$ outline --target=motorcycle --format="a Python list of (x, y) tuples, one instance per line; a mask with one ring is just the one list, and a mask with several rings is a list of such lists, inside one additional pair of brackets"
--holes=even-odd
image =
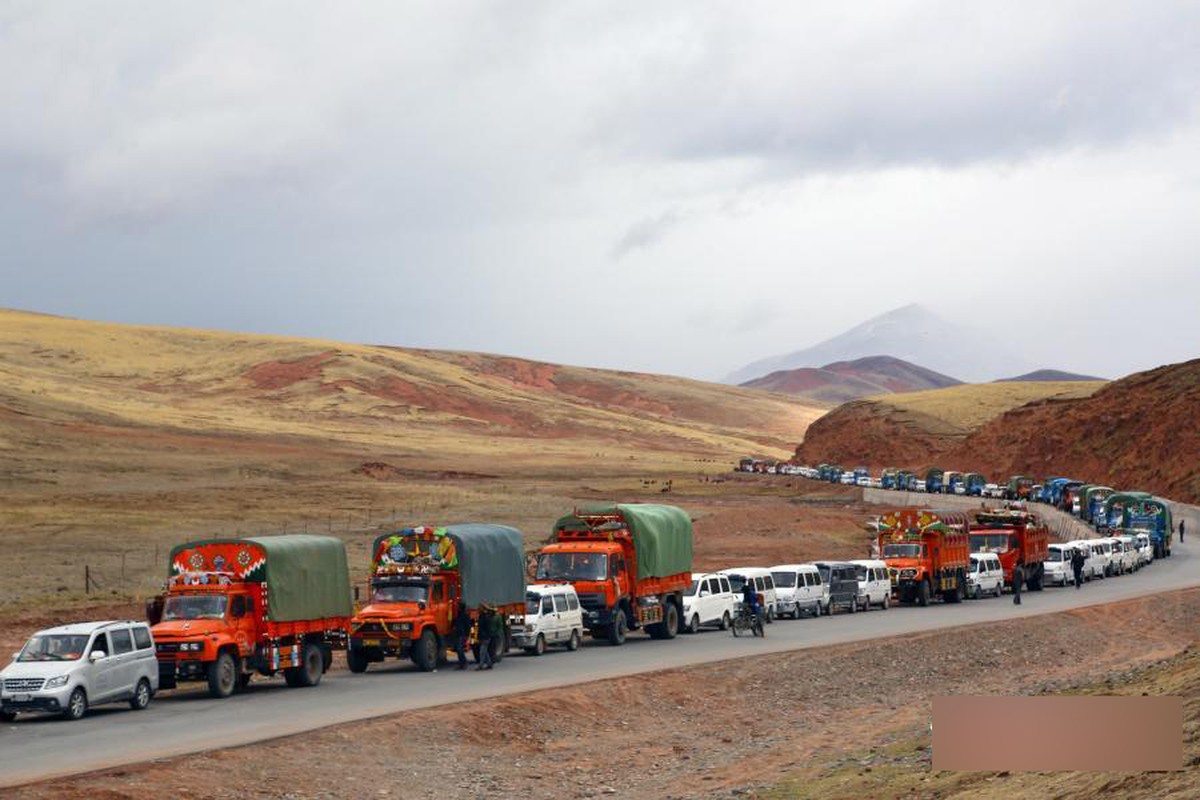
[(760, 616), (756, 614), (743, 603), (738, 603), (731, 625), (732, 636), (739, 637), (749, 631), (753, 636), (764, 637), (763, 623)]

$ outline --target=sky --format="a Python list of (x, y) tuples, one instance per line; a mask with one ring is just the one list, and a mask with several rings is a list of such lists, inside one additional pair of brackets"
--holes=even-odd
[(986, 329), (1037, 364), (1111, 377), (1200, 355), (1200, 9), (1195, 2), (658, 2), (63, 2), (0, 1), (0, 306), (109, 321), (177, 325), (405, 346), (481, 350), (565, 363), (718, 379), (751, 360), (807, 347), (892, 308), (917, 301), (945, 318)]

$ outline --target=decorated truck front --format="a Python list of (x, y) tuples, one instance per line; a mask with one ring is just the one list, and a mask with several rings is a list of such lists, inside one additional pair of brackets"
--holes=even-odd
[(878, 547), (881, 558), (886, 562), (894, 593), (903, 602), (927, 606), (933, 597), (940, 596), (945, 602), (956, 603), (965, 597), (967, 572), (969, 565), (968, 519), (962, 513), (933, 511), (928, 509), (905, 508), (886, 512), (879, 519)]
[(1145, 533), (1149, 536), (1156, 559), (1170, 557), (1172, 535), (1174, 530), (1171, 512), (1167, 504), (1143, 492), (1134, 493), (1116, 493), (1107, 498), (1106, 505), (1110, 529), (1132, 534)]
[(649, 504), (624, 504), (578, 509), (555, 522), (553, 543), (541, 548), (534, 583), (569, 583), (574, 585), (584, 612), (584, 624), (591, 636), (608, 640), (613, 645), (623, 644), (628, 630), (645, 629), (653, 639), (673, 639), (677, 635), (682, 617), (682, 596), (691, 585), (693, 530), (689, 514), (674, 506)]
[(353, 617), (348, 663), (353, 672), (365, 672), (369, 664), (391, 658), (410, 658), (422, 671), (432, 671), (444, 660), (460, 600), (474, 619), (483, 605), (496, 609), (503, 622), (503, 636), (489, 640), (492, 657), (499, 660), (508, 649), (512, 623), (523, 618), (525, 606), (525, 574), (523, 536), (514, 527), (486, 524), (465, 524), (442, 527), (411, 527), (377, 537), (373, 543), (369, 602)]
[(315, 686), (332, 662), (332, 650), (345, 648), (353, 610), (345, 547), (340, 540), (328, 536), (284, 535), (231, 540), (202, 540), (179, 545), (170, 552), (167, 592), (150, 605), (149, 614), (159, 662), (161, 687), (170, 688), (183, 681), (206, 681), (213, 697), (225, 697), (248, 684), (253, 674), (269, 676), (282, 672), (289, 686)]

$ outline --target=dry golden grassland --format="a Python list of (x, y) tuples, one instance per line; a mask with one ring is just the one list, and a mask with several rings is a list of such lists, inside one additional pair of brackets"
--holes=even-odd
[(911, 393), (903, 393), (872, 397), (873, 401), (915, 414), (924, 415), (957, 429), (971, 431), (1007, 411), (1034, 401), (1053, 398), (1065, 399), (1088, 397), (1106, 384), (1102, 381), (1082, 381), (1078, 382), (1009, 382), (963, 385)]

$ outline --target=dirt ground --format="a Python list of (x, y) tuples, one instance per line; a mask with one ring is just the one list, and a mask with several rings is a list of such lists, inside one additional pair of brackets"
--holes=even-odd
[[(1104, 786), (1124, 785), (1120, 797), (1195, 796), (1157, 792), (1160, 787), (1195, 786), (1200, 777), (1200, 660), (1194, 648), (1200, 590), (1189, 591), (1030, 619), (703, 666), (427, 710), (333, 728), (253, 746), (218, 751), (24, 787), (10, 793), (12, 798), (117, 798), (135, 800), (161, 796), (164, 784), (178, 798), (505, 797), (823, 798), (976, 796), (975, 790), (1021, 798), (1098, 796)], [(935, 693), (1029, 694), (1066, 691), (1136, 692), (1155, 675), (1158, 688), (1187, 694), (1186, 771), (1134, 777), (1047, 776), (1039, 783), (1026, 776), (931, 773), (927, 727)], [(1190, 668), (1191, 683), (1165, 679)], [(1087, 785), (1091, 794), (1070, 789)]]

